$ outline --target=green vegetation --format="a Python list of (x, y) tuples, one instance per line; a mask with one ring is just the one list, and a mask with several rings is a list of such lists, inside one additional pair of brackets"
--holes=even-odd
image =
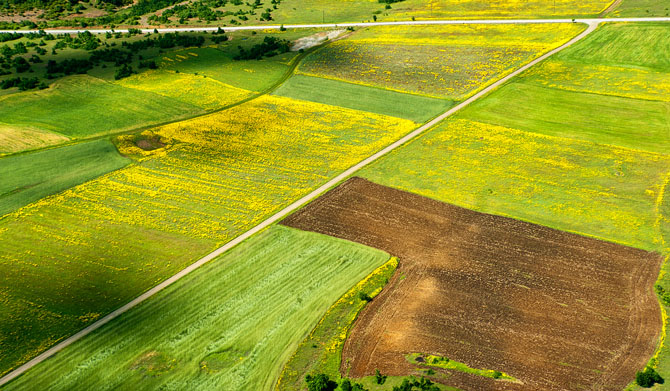
[(410, 121), (274, 96), (263, 96), (228, 110), (158, 128), (140, 135), (130, 134), (121, 136), (118, 141), (121, 154), (135, 158), (137, 163), (24, 207), (0, 220), (0, 295), (1, 309), (0, 350), (14, 353), (0, 357), (0, 373), (8, 370), (116, 308), (252, 227), (319, 186), (335, 175), (397, 139), (416, 126)]
[(425, 366), (445, 369), (468, 373), (495, 379), (515, 381), (515, 378), (502, 372), (495, 370), (481, 369), (471, 368), (466, 364), (444, 357), (432, 355), (427, 355), (416, 353), (412, 353), (405, 358), (411, 363), (420, 366)]
[(649, 388), (653, 386), (658, 383), (659, 384), (663, 384), (664, 380), (654, 369), (650, 367), (646, 367), (643, 371), (636, 372), (636, 381), (637, 385), (645, 388)]
[(305, 384), (305, 377), (310, 374), (326, 374), (334, 380), (340, 381), (339, 371), (341, 360), (341, 354), (344, 343), (352, 326), (359, 313), (369, 301), (359, 298), (360, 293), (370, 298), (370, 293), (379, 292), (392, 276), (398, 264), (396, 259), (392, 258), (389, 262), (379, 268), (348, 291), (334, 304), (328, 310), (308, 336), (302, 341), (284, 367), (276, 387), (276, 391), (289, 391), (303, 389)]
[(186, 385), (192, 390), (222, 387), (231, 390), (254, 390), (269, 389), (277, 377), (282, 365), (328, 307), (350, 287), (388, 259), (388, 255), (378, 250), (326, 236), (278, 226), (273, 226), (171, 286), (141, 306), (130, 311), (8, 385), (5, 390), (32, 388), (56, 390), (116, 388), (153, 390), (177, 384)]
[[(183, 25), (187, 26), (216, 24), (231, 25), (278, 23), (333, 23), (384, 20), (436, 19), (537, 17), (596, 16), (611, 3), (607, 0), (591, 0), (587, 1), (565, 0), (552, 1), (548, 0), (513, 1), (493, 4), (480, 0), (445, 0), (438, 2), (427, 0), (405, 0), (351, 1), (344, 4), (337, 0), (272, 0), (268, 1), (216, 0), (197, 0), (182, 4), (177, 0), (145, 0), (134, 2), (127, 0), (103, 0), (87, 2), (76, 0), (64, 2), (2, 0), (0, 4), (0, 10), (10, 14), (36, 9), (35, 15), (22, 22), (6, 22), (0, 26), (6, 28), (39, 28), (65, 26), (136, 25)], [(637, 3), (641, 0), (630, 0)]]
[(276, 90), (274, 94), (287, 97), (338, 106), (408, 119), (418, 123), (422, 123), (446, 110), (454, 104), (450, 101), (415, 95), (407, 94), (328, 79), (297, 75), (290, 79)]
[(607, 15), (613, 17), (661, 17), (670, 16), (670, 5), (666, 2), (655, 0), (623, 0), (619, 6), (612, 12)]
[(665, 71), (670, 70), (670, 58), (661, 54), (670, 51), (670, 38), (667, 33), (668, 29), (667, 23), (608, 23), (601, 26), (585, 40), (567, 50), (560, 52), (550, 61), (564, 60), (586, 64), (600, 64), (605, 65), (628, 66), (635, 68), (647, 68)]
[[(511, 83), (504, 88), (494, 92), (488, 97), (475, 103), (464, 110), (459, 116), (479, 122), (495, 125), (499, 125), (547, 135), (591, 141), (600, 144), (614, 145), (660, 153), (666, 152), (670, 146), (670, 140), (666, 136), (668, 132), (668, 104), (663, 102), (569, 91), (519, 83)], [(538, 102), (534, 104), (510, 104), (510, 102)]]
[(16, 155), (2, 159), (0, 166), (0, 216), (47, 196), (72, 187), (127, 165), (129, 161), (119, 155), (115, 147), (108, 140), (97, 140), (78, 144), (26, 154)]
[(201, 112), (199, 107), (179, 102), (156, 94), (121, 87), (90, 76), (80, 75), (65, 79), (48, 89), (37, 92), (26, 92), (0, 97), (0, 117), (5, 125), (38, 129), (58, 133), (71, 138), (80, 138), (154, 124)]

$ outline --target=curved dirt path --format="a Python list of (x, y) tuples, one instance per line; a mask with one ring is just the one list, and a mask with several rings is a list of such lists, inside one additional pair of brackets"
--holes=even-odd
[(498, 80), (473, 96), (379, 151), (344, 171), (321, 186), (288, 206), (254, 227), (179, 272), (118, 309), (112, 312), (73, 335), (62, 341), (6, 375), (0, 379), (0, 386), (6, 384), (45, 360), (113, 320), (166, 288), (195, 270), (259, 232), (292, 213), (354, 174), (361, 169), (415, 138), (445, 119), (451, 116), (480, 98), (488, 94), (521, 73), (542, 61), (583, 39), (597, 28), (601, 21), (590, 21), (587, 29), (561, 46), (546, 53)]

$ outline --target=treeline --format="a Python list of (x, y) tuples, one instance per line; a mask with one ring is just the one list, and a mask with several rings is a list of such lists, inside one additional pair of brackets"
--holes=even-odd
[[(369, 391), (362, 384), (353, 382), (348, 379), (342, 379), (339, 384), (330, 379), (328, 375), (322, 373), (315, 375), (306, 375), (305, 380), (308, 391)], [(439, 387), (429, 379), (422, 377), (418, 379), (412, 376), (403, 379), (402, 383), (398, 386), (393, 386), (391, 391), (440, 391)], [(387, 376), (383, 375), (376, 369), (375, 380), (376, 384), (382, 385), (386, 382)]]

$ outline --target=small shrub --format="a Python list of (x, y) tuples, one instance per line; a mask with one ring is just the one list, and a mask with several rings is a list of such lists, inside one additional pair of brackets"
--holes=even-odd
[(492, 377), (495, 379), (500, 379), (502, 376), (502, 372), (498, 371), (494, 371)]
[(643, 371), (637, 372), (636, 377), (636, 383), (642, 387), (647, 388), (651, 388), (655, 383), (663, 384), (664, 380), (654, 369), (650, 367), (646, 367)]
[(368, 294), (364, 292), (359, 292), (359, 296), (360, 300), (368, 302), (372, 301), (372, 297)]
[(386, 375), (382, 375), (378, 369), (376, 369), (375, 376), (375, 380), (377, 384), (382, 385), (384, 384), (387, 378), (387, 376)]

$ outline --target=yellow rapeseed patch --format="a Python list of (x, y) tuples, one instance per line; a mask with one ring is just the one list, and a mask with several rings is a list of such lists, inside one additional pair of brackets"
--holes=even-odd
[(581, 63), (577, 65), (568, 62), (554, 61), (549, 61), (531, 69), (523, 75), (533, 81), (545, 86), (573, 91), (614, 95), (638, 99), (670, 101), (670, 79), (666, 73), (656, 71), (646, 68), (621, 67), (608, 65), (585, 64)]
[(323, 49), (310, 54), (300, 66), (299, 73), (423, 95), (461, 100), (481, 89), (496, 79), (545, 52), (563, 44), (585, 28), (582, 24), (564, 24), (494, 25), (482, 25), (462, 26), (458, 25), (438, 26), (389, 26), (361, 31), (349, 39), (335, 42)]
[(196, 75), (163, 70), (151, 70), (130, 77), (117, 82), (121, 86), (152, 92), (198, 106), (207, 110), (213, 110), (241, 100), (251, 95), (252, 92), (234, 87), (203, 75)]

